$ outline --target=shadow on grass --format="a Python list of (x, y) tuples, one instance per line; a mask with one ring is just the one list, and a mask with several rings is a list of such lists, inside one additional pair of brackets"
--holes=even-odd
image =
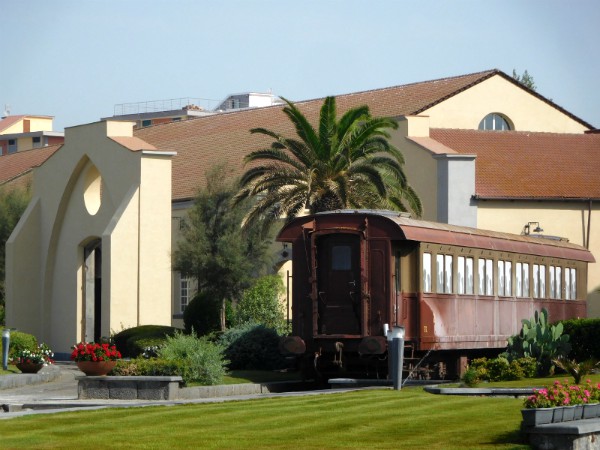
[(293, 381), (301, 379), (301, 373), (294, 371), (271, 371), (249, 370), (232, 370), (224, 380), (224, 384), (255, 383), (262, 383), (284, 381)]
[[(505, 445), (502, 447), (507, 449), (514, 450), (530, 449), (531, 447), (528, 445), (526, 437), (520, 430), (515, 430), (508, 432), (499, 434), (490, 444), (497, 445)], [(506, 445), (514, 445), (511, 447), (504, 447)]]

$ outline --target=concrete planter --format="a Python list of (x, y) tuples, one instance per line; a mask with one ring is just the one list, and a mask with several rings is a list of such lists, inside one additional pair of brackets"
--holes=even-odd
[(183, 381), (181, 377), (163, 376), (87, 376), (83, 377), (75, 377), (78, 382), (78, 399), (104, 399), (135, 400), (139, 399), (148, 400), (173, 400), (179, 398), (179, 389)]
[(574, 406), (566, 406), (562, 408), (563, 410), (563, 422), (572, 421), (574, 420), (576, 407)]
[(523, 425), (526, 427), (531, 427), (540, 425), (545, 424), (552, 423), (554, 415), (554, 408), (533, 408), (529, 409), (525, 409), (521, 410), (523, 419)]
[(591, 403), (593, 404), (584, 404), (583, 407), (583, 419), (590, 419), (595, 418), (600, 416), (600, 404), (596, 403)]

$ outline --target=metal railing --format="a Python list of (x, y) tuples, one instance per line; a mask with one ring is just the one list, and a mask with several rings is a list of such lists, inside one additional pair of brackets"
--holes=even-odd
[(190, 110), (207, 111), (211, 111), (220, 102), (212, 99), (184, 97), (184, 98), (169, 99), (117, 104), (114, 107), (114, 116), (148, 113), (186, 109)]

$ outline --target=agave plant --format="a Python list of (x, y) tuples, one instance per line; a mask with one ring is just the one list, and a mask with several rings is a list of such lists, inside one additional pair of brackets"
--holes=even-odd
[(574, 359), (570, 360), (564, 357), (560, 357), (553, 360), (553, 362), (555, 365), (571, 375), (574, 378), (575, 384), (579, 385), (581, 381), (584, 376), (589, 374), (594, 369), (598, 366), (599, 362), (594, 359), (590, 359), (583, 361), (579, 363)]

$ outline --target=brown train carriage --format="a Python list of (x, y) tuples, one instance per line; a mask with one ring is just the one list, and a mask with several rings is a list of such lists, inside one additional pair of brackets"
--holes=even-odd
[(380, 375), (387, 369), (385, 327), (403, 326), (405, 330), (406, 354), (409, 362), (428, 352), (427, 364), (446, 368), (456, 374), (469, 356), (497, 353), (506, 346), (508, 337), (520, 331), (521, 319), (531, 317), (535, 311), (546, 308), (552, 321), (586, 316), (587, 264), (595, 261), (590, 252), (583, 247), (558, 239), (502, 233), (411, 219), (402, 213), (383, 211), (334, 211), (295, 219), (282, 229), (276, 240), (292, 244), (293, 255), (292, 320), (292, 351), (305, 350), (304, 354), (325, 372), (342, 369)]

